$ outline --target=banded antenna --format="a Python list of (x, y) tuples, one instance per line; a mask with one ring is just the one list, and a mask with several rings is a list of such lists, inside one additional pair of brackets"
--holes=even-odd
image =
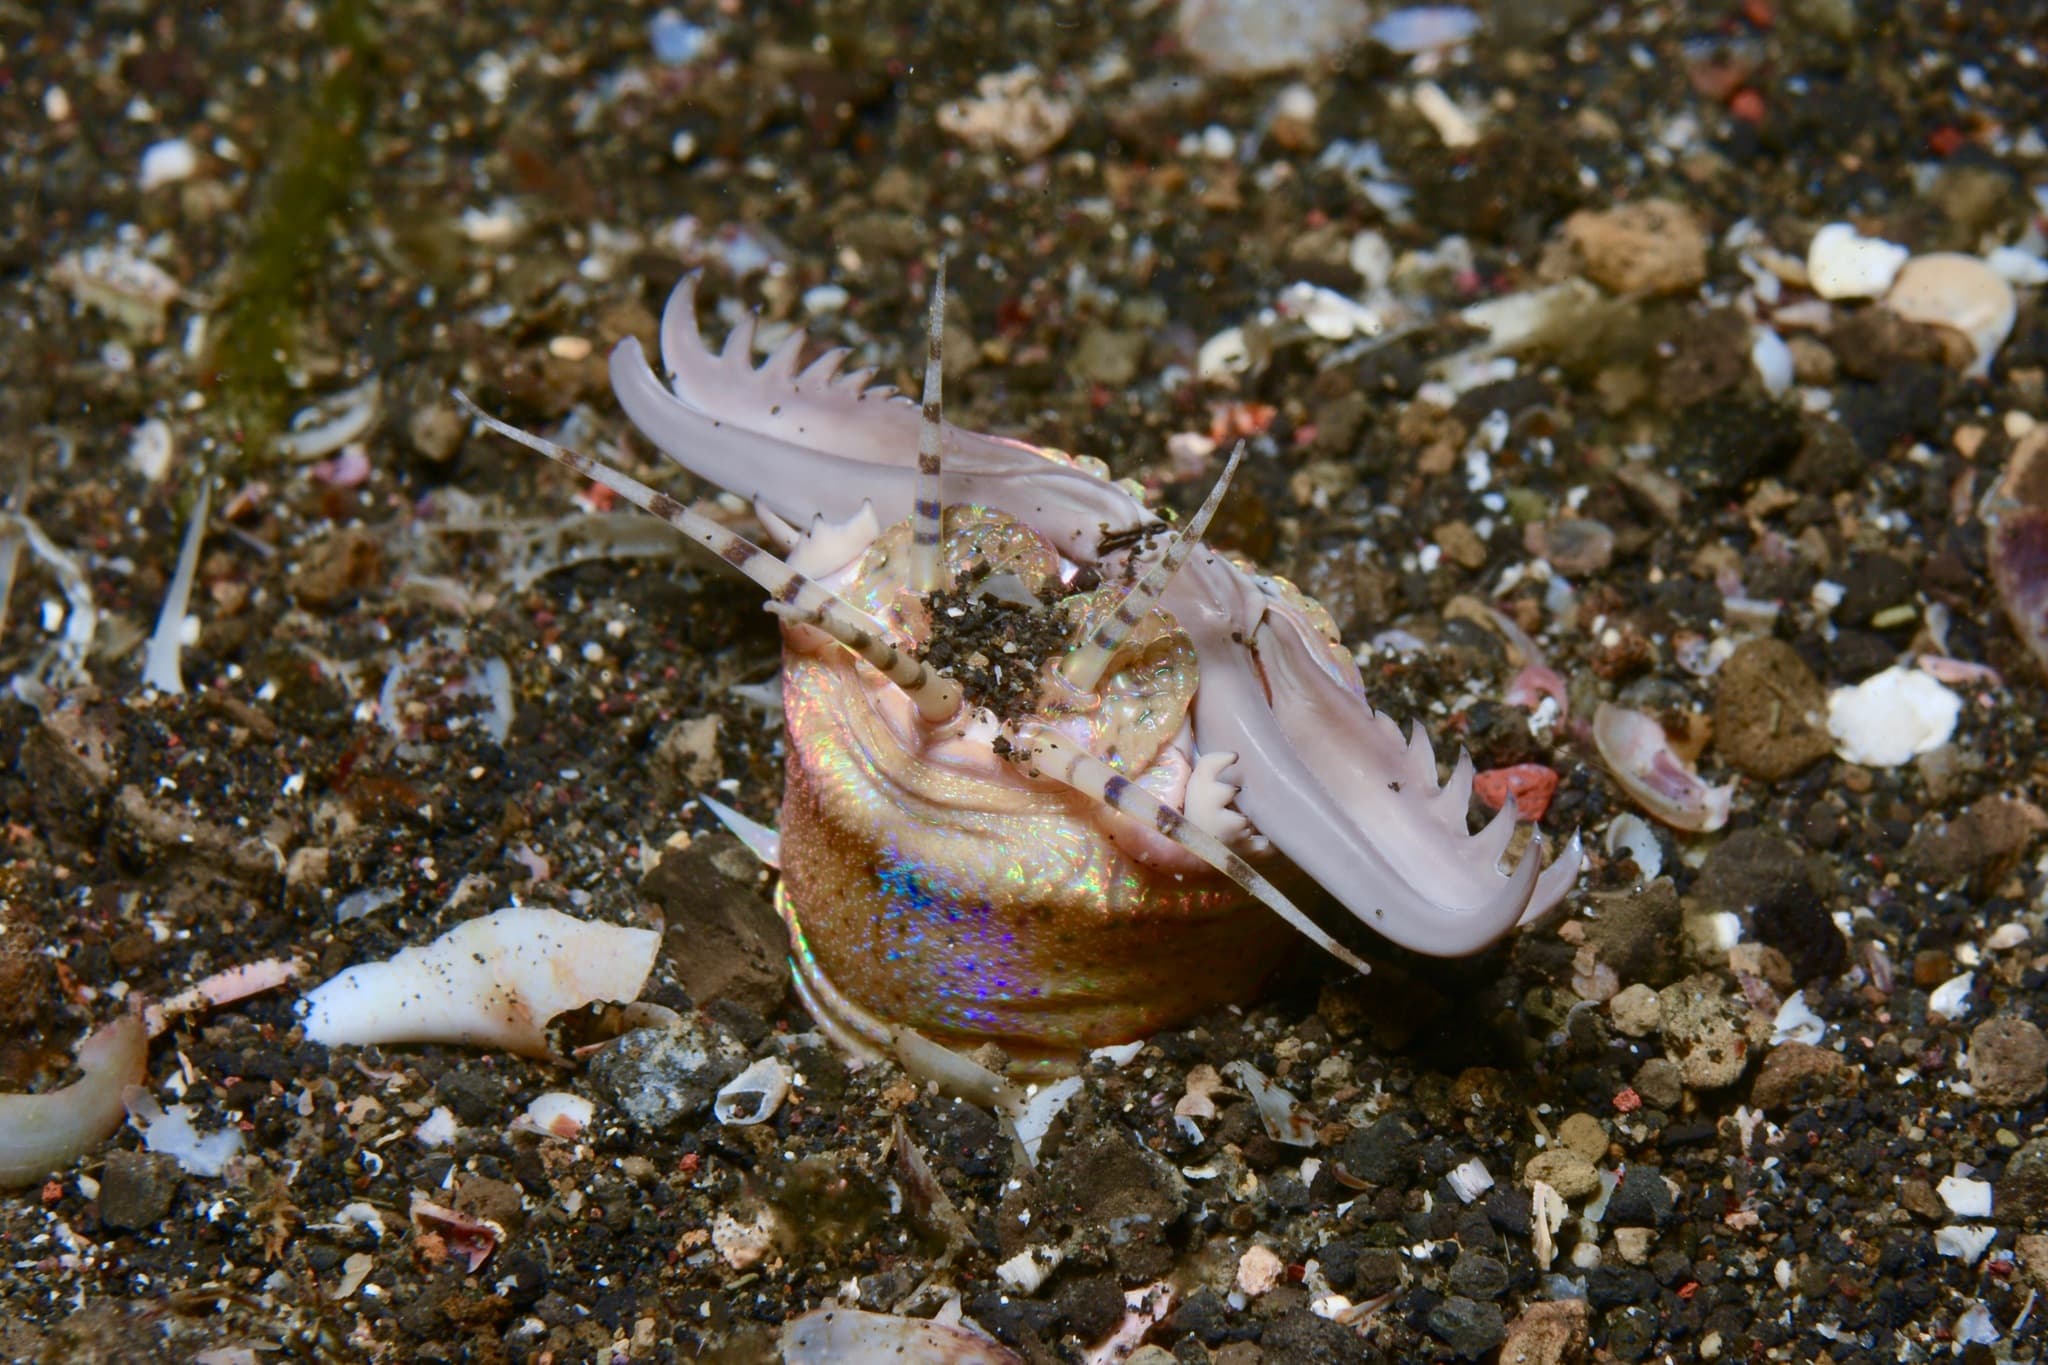
[(943, 525), (942, 458), (943, 431), (942, 396), (942, 349), (946, 284), (945, 257), (941, 251), (930, 295), (928, 330), (928, 348), (921, 413), (921, 425), (913, 499), (910, 586), (921, 598), (950, 587), (941, 552)]
[(1066, 655), (1060, 665), (1060, 673), (1069, 684), (1085, 693), (1095, 691), (1117, 651), (1150, 612), (1188, 556), (1200, 542), (1245, 454), (1246, 444), (1240, 440), (1202, 505), (1153, 566), (1108, 610), (1090, 613), (1095, 624), (1083, 643)]
[(691, 510), (676, 500), (593, 458), (514, 427), (482, 411), (464, 392), (455, 389), (451, 395), (473, 418), (492, 431), (537, 452), (612, 491), (696, 541), (765, 590), (772, 599), (767, 608), (778, 615), (821, 630), (877, 668), (910, 696), (927, 723), (942, 724), (958, 714), (963, 696), (958, 684), (932, 670), (911, 651), (894, 646), (881, 622), (790, 567), (771, 552)]

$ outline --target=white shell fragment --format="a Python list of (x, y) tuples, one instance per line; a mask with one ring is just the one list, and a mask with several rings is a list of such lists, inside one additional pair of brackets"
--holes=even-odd
[(977, 80), (975, 97), (948, 102), (937, 110), (937, 124), (945, 132), (980, 151), (1007, 150), (1026, 162), (1044, 156), (1068, 134), (1077, 114), (1071, 101), (1046, 93), (1039, 70), (1026, 63), (1008, 72), (985, 74)]
[(1240, 1060), (1226, 1064), (1221, 1073), (1243, 1088), (1253, 1098), (1269, 1137), (1282, 1144), (1297, 1146), (1314, 1146), (1316, 1131), (1314, 1115), (1290, 1092), (1267, 1078), (1249, 1062)]
[(80, 305), (107, 316), (132, 333), (151, 340), (162, 339), (170, 305), (180, 297), (179, 283), (159, 266), (124, 245), (88, 247), (62, 257), (52, 271), (53, 280), (67, 289)]
[(1592, 732), (1600, 755), (1615, 780), (1654, 817), (1675, 828), (1708, 833), (1725, 825), (1730, 815), (1734, 785), (1710, 786), (1672, 750), (1662, 726), (1647, 714), (1603, 702), (1595, 713)]
[(143, 1134), (145, 1147), (151, 1153), (171, 1156), (186, 1174), (215, 1179), (223, 1174), (228, 1162), (242, 1151), (242, 1133), (230, 1125), (202, 1135), (193, 1121), (194, 1107), (180, 1103), (165, 1108), (142, 1085), (130, 1085), (122, 1095), (130, 1121)]
[(190, 142), (182, 138), (174, 138), (155, 143), (146, 148), (141, 159), (138, 174), (138, 187), (145, 193), (165, 185), (177, 183), (190, 178), (199, 167), (198, 153)]
[(1035, 1087), (1020, 1107), (1014, 1119), (1018, 1139), (1023, 1145), (1029, 1158), (1034, 1164), (1040, 1147), (1055, 1120), (1082, 1087), (1082, 1077), (1072, 1076)]
[(1447, 1182), (1462, 1203), (1470, 1204), (1496, 1183), (1481, 1158), (1474, 1157), (1451, 1170), (1446, 1177)]
[(209, 514), (212, 485), (210, 481), (203, 483), (184, 536), (175, 569), (144, 657), (142, 684), (166, 695), (182, 695), (185, 690), (181, 669), (181, 652), (186, 642), (189, 599)]
[(962, 1327), (939, 1322), (828, 1306), (787, 1321), (778, 1338), (784, 1365), (873, 1365), (877, 1362), (917, 1362), (921, 1365), (1020, 1365), (1022, 1358), (998, 1342)]
[(1753, 334), (1750, 355), (1752, 365), (1766, 391), (1774, 396), (1783, 394), (1791, 388), (1795, 378), (1794, 358), (1788, 345), (1776, 331), (1767, 327), (1758, 327)]
[(1773, 1020), (1772, 1044), (1776, 1045), (1788, 1042), (1816, 1045), (1825, 1037), (1827, 1024), (1805, 1001), (1803, 991), (1795, 991), (1782, 1005)]
[(1972, 377), (1986, 376), (1997, 353), (2013, 329), (2018, 305), (2013, 288), (1993, 267), (1977, 257), (1959, 253), (1935, 253), (1914, 258), (1901, 269), (1884, 299), (1884, 306), (1910, 321), (1947, 328), (1963, 335), (1972, 345), (1974, 360), (1967, 372)]
[(381, 412), (381, 383), (375, 376), (360, 384), (302, 409), (293, 416), (289, 431), (275, 439), (277, 453), (294, 462), (303, 463), (324, 458), (351, 442), (362, 438), (371, 430)]
[(1924, 671), (1895, 666), (1852, 686), (1835, 689), (1828, 698), (1828, 731), (1836, 741), (1836, 753), (1845, 761), (1866, 766), (1897, 767), (1950, 741), (1960, 717), (1962, 698)]
[(1662, 851), (1653, 828), (1639, 816), (1631, 812), (1623, 812), (1611, 821), (1604, 834), (1603, 847), (1610, 857), (1626, 854), (1635, 862), (1644, 882), (1653, 881), (1662, 872)]
[(1974, 972), (1963, 972), (1943, 982), (1929, 993), (1927, 1007), (1930, 1013), (1939, 1015), (1951, 1022), (1959, 1021), (1969, 1013), (1971, 993), (1974, 987)]
[(1993, 1208), (1993, 1186), (1987, 1182), (1952, 1173), (1942, 1178), (1936, 1188), (1937, 1193), (1953, 1215), (1960, 1218), (1990, 1218)]
[(572, 1140), (581, 1136), (589, 1127), (594, 1119), (595, 1107), (591, 1099), (568, 1092), (550, 1091), (536, 1097), (512, 1125), (515, 1130), (537, 1132), (543, 1135)]
[(1974, 1264), (1985, 1252), (1996, 1238), (1998, 1229), (1994, 1226), (1982, 1225), (1956, 1225), (1937, 1229), (1934, 1234), (1935, 1249), (1939, 1255), (1961, 1260), (1967, 1264)]
[(714, 1101), (714, 1114), (720, 1123), (731, 1126), (754, 1125), (772, 1117), (788, 1094), (792, 1078), (792, 1071), (780, 1058), (768, 1057), (754, 1062), (718, 1092)]
[(160, 483), (170, 469), (175, 457), (175, 442), (170, 426), (160, 418), (152, 417), (138, 424), (131, 435), (128, 456), (129, 464), (151, 484)]
[(997, 1266), (996, 1277), (1011, 1290), (1028, 1296), (1036, 1293), (1050, 1275), (1063, 1262), (1064, 1254), (1059, 1246), (1047, 1244), (1038, 1244), (1026, 1248)]
[(307, 1038), (324, 1045), (414, 1042), (462, 1043), (500, 1047), (526, 1056), (547, 1057), (546, 1026), (554, 1016), (599, 1000), (631, 1001), (638, 996), (652, 967), (661, 937), (656, 932), (580, 920), (553, 910), (516, 906), (458, 925), (426, 946), (406, 948), (387, 961), (351, 967), (309, 993), (302, 1004)]
[(1809, 245), (1807, 267), (1812, 289), (1824, 299), (1876, 298), (1890, 287), (1911, 254), (1906, 248), (1880, 238), (1863, 236), (1847, 223), (1831, 223), (1818, 230)]

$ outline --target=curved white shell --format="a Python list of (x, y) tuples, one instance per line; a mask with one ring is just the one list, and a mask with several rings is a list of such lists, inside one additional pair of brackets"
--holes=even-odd
[(755, 1061), (718, 1092), (714, 1101), (714, 1114), (720, 1123), (731, 1126), (747, 1126), (760, 1123), (773, 1116), (787, 1096), (792, 1080), (792, 1071), (780, 1058), (768, 1057)]

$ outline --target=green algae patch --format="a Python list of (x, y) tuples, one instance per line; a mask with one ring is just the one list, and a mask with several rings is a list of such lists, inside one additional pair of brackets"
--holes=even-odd
[(218, 400), (242, 438), (244, 451), (267, 451), (270, 437), (280, 430), (292, 398), (290, 375), (309, 313), (317, 294), (318, 264), (327, 256), (331, 235), (365, 176), (379, 35), (367, 0), (340, 0), (327, 13), (322, 35), (329, 46), (325, 70), (301, 107), (278, 112), (283, 152), (271, 171), (258, 208), (254, 232), (231, 273), (228, 294), (213, 323), (207, 371)]

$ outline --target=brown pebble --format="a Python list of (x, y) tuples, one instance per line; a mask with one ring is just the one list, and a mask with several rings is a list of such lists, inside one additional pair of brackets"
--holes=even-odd
[(297, 566), (289, 573), (289, 591), (303, 605), (318, 609), (341, 606), (365, 590), (381, 583), (385, 569), (382, 547), (370, 531), (362, 527), (348, 527), (333, 531), (312, 543)]
[(1947, 1220), (1949, 1213), (1929, 1181), (1919, 1178), (1908, 1178), (1900, 1182), (1898, 1194), (1900, 1205), (1912, 1214), (1929, 1222), (1939, 1222)]
[(1858, 1074), (1839, 1054), (1827, 1048), (1789, 1041), (1776, 1047), (1767, 1055), (1752, 1088), (1752, 1104), (1767, 1112), (1786, 1110), (1799, 1102), (1851, 1093), (1858, 1086)]
[(1933, 989), (1953, 975), (1953, 963), (1948, 953), (1938, 949), (1923, 949), (1915, 952), (1912, 962), (1912, 982), (1919, 989)]
[(1569, 1365), (1582, 1359), (1588, 1342), (1589, 1307), (1585, 1299), (1570, 1298), (1532, 1304), (1509, 1325), (1499, 1358), (1501, 1365)]
[(1930, 884), (1945, 885), (1966, 880), (1980, 894), (1996, 886), (2016, 867), (2041, 833), (2048, 828), (2048, 814), (2029, 802), (2001, 795), (1978, 800), (1953, 821), (1930, 821), (1916, 827), (1905, 851), (1905, 865)]
[(1632, 1086), (1649, 1105), (1666, 1112), (1675, 1112), (1683, 1100), (1683, 1076), (1677, 1065), (1666, 1058), (1653, 1056), (1639, 1067), (1632, 1081)]
[(1532, 524), (1524, 532), (1524, 543), (1529, 552), (1544, 559), (1558, 572), (1570, 577), (1580, 577), (1604, 571), (1612, 560), (1615, 544), (1614, 532), (1602, 522), (1583, 518), (1565, 518)]
[(1979, 1099), (1989, 1105), (2003, 1107), (2027, 1104), (2048, 1089), (2048, 1035), (2030, 1021), (2001, 1015), (1979, 1025), (1971, 1034), (1969, 1050), (1970, 1082)]
[(1476, 570), (1485, 566), (1488, 557), (1485, 544), (1468, 524), (1462, 521), (1453, 521), (1436, 527), (1433, 538), (1436, 544), (1453, 562), (1468, 570)]
[(1665, 199), (1653, 199), (1601, 211), (1583, 210), (1572, 215), (1565, 225), (1565, 237), (1584, 259), (1586, 276), (1612, 292), (1626, 294), (1676, 294), (1696, 289), (1706, 278), (1708, 237), (1692, 212), (1684, 205)]
[(1715, 743), (1721, 757), (1743, 774), (1769, 783), (1790, 777), (1829, 755), (1834, 747), (1825, 725), (1826, 695), (1821, 683), (1797, 652), (1783, 641), (1766, 638), (1746, 642), (1731, 655), (1719, 671), (1715, 707)]

